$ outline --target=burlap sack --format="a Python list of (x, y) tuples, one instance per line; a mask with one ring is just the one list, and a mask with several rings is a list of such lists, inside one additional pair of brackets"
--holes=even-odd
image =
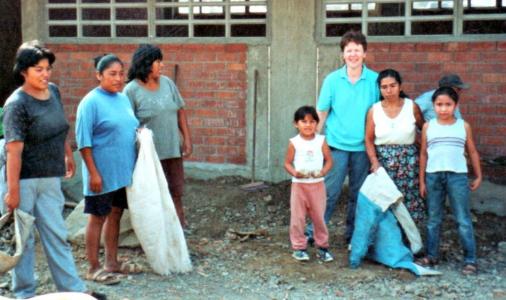
[(18, 262), (22, 254), (25, 247), (26, 242), (29, 236), (32, 229), (35, 218), (27, 213), (24, 212), (18, 209), (14, 209), (14, 213), (10, 213), (3, 215), (0, 219), (0, 230), (9, 223), (9, 219), (14, 216), (15, 249), (15, 253), (12, 256), (4, 252), (0, 251), (0, 274), (4, 273), (8, 271), (14, 267)]

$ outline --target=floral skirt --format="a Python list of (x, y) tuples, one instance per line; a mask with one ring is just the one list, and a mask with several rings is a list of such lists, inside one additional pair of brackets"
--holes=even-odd
[(423, 222), (426, 213), (425, 204), (419, 193), (419, 161), (418, 150), (415, 145), (376, 145), (376, 151), (379, 162), (385, 169), (396, 185), (399, 190), (404, 196), (404, 202), (414, 221), (419, 224)]

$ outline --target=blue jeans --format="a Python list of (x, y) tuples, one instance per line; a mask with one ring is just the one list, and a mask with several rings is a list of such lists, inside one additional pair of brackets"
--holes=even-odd
[[(62, 291), (85, 292), (86, 288), (84, 284), (78, 275), (72, 255), (71, 249), (66, 240), (67, 236), (67, 232), (62, 214), (64, 202), (64, 198), (61, 191), (60, 178), (54, 177), (49, 178), (42, 178), (24, 179), (20, 180), (20, 202), (19, 209), (32, 215), (35, 217), (35, 225), (38, 230), (41, 242), (45, 252), (50, 272), (58, 290)], [(22, 256), (19, 262), (12, 271), (12, 290), (16, 297), (21, 299), (28, 298), (35, 296), (36, 282), (34, 275), (35, 255), (35, 243), (33, 231), (28, 239)]]
[[(351, 239), (354, 227), (355, 211), (357, 200), (358, 192), (368, 174), (370, 166), (369, 160), (365, 151), (351, 152), (332, 148), (331, 151), (333, 162), (332, 168), (325, 178), (325, 183), (327, 194), (327, 202), (324, 217), (325, 223), (328, 224), (333, 214), (339, 199), (344, 181), (347, 174), (349, 179), (349, 197), (347, 205), (346, 229), (345, 238), (348, 243)], [(306, 234), (309, 238), (313, 236), (313, 227), (310, 223), (306, 229)]]
[(439, 253), (440, 230), (444, 211), (444, 203), (448, 193), (451, 209), (456, 221), (460, 238), (460, 242), (464, 250), (464, 263), (476, 263), (476, 246), (472, 222), (470, 212), (470, 191), (467, 173), (442, 172), (426, 173), (427, 205), (428, 212), (427, 231), (427, 254), (429, 258), (438, 259)]

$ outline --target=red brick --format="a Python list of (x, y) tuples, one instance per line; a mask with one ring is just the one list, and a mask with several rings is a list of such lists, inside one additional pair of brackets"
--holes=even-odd
[(245, 52), (248, 50), (248, 46), (245, 44), (226, 44), (225, 47), (225, 52)]
[(482, 81), (485, 83), (491, 83), (506, 84), (506, 77), (504, 73), (503, 74), (497, 73), (485, 73), (484, 75), (483, 73), (483, 77)]
[(413, 43), (392, 43), (390, 46), (390, 51), (393, 52), (411, 52), (415, 50), (415, 44)]
[(180, 62), (184, 62), (193, 61), (193, 53), (191, 52), (179, 52), (175, 54), (174, 61)]
[(227, 69), (231, 71), (245, 71), (246, 69), (246, 65), (242, 63), (230, 63), (227, 65)]
[(444, 64), (442, 69), (444, 73), (452, 73), (463, 74), (467, 73), (469, 69), (469, 65), (462, 63), (454, 62), (456, 63), (451, 62), (453, 63), (446, 63)]
[(498, 41), (497, 44), (497, 50), (504, 51), (506, 50), (506, 41)]
[(390, 50), (390, 43), (369, 43), (368, 46), (367, 52), (389, 52)]
[(397, 53), (392, 53), (388, 52), (386, 53), (376, 53), (375, 58), (375, 62), (395, 62), (399, 60), (399, 54)]
[(418, 62), (426, 62), (428, 58), (428, 54), (423, 52), (403, 52), (401, 53), (400, 54), (399, 61), (415, 63)]
[(456, 62), (470, 62), (479, 61), (480, 57), (480, 53), (478, 52), (458, 52), (454, 54), (455, 63)]
[(447, 53), (441, 52), (437, 53), (433, 52), (432, 53), (428, 53), (427, 58), (428, 61), (435, 62), (448, 62), (453, 60), (453, 53)]
[(487, 51), (496, 50), (496, 42), (469, 42), (468, 45), (468, 49), (471, 51), (475, 50), (482, 51)]
[(223, 120), (223, 114), (220, 114), (222, 117), (218, 118), (207, 118), (203, 120), (202, 121), (202, 125), (206, 127), (222, 127), (226, 126), (226, 121), (224, 118)]
[(219, 147), (217, 147), (219, 153), (220, 151), (221, 153), (220, 147), (222, 147), (222, 145), (226, 144), (226, 138), (224, 137), (218, 137), (213, 136), (209, 137), (204, 137), (203, 140), (205, 144), (210, 145), (219, 145)]
[(416, 45), (416, 51), (424, 51), (422, 52), (429, 51), (441, 51), (442, 49), (443, 43), (419, 43), (417, 44)]
[(482, 52), (480, 55), (480, 61), (487, 62), (493, 62), (502, 63), (506, 63), (506, 51), (503, 52), (497, 51), (493, 52)]
[(210, 156), (205, 156), (205, 158), (203, 160), (210, 163), (218, 163), (220, 164), (225, 163), (225, 157), (222, 155), (214, 155)]
[(203, 52), (198, 52), (194, 53), (193, 57), (194, 61), (213, 62), (216, 60), (216, 53), (207, 51)]
[(227, 157), (226, 160), (228, 163), (235, 164), (244, 164), (246, 163), (246, 159), (244, 155), (240, 155), (240, 156), (231, 157)]
[(505, 146), (506, 144), (506, 140), (504, 137), (494, 136), (481, 136), (480, 139), (480, 143), (484, 145), (503, 146)]
[(450, 42), (444, 44), (443, 49), (445, 51), (467, 51), (469, 47), (468, 48), (468, 43), (462, 42)]
[(421, 72), (441, 72), (442, 70), (442, 64), (434, 63), (417, 63), (415, 69), (416, 71)]

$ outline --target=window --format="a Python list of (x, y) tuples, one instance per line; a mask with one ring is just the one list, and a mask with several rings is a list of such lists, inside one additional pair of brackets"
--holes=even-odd
[(248, 37), (267, 37), (267, 22), (268, 0), (47, 0), (48, 38), (55, 38), (69, 37), (80, 38), (95, 37), (99, 38), (126, 37), (182, 38), (220, 37), (225, 38)]
[(323, 37), (339, 37), (349, 29), (361, 30), (371, 37), (405, 37), (409, 36), (418, 37), (426, 36), (461, 37), (479, 34), (506, 34), (506, 0), (470, 0), (428, 1), (408, 0), (404, 1), (386, 0), (353, 1), (339, 0), (323, 0), (321, 8), (323, 19), (321, 31)]

